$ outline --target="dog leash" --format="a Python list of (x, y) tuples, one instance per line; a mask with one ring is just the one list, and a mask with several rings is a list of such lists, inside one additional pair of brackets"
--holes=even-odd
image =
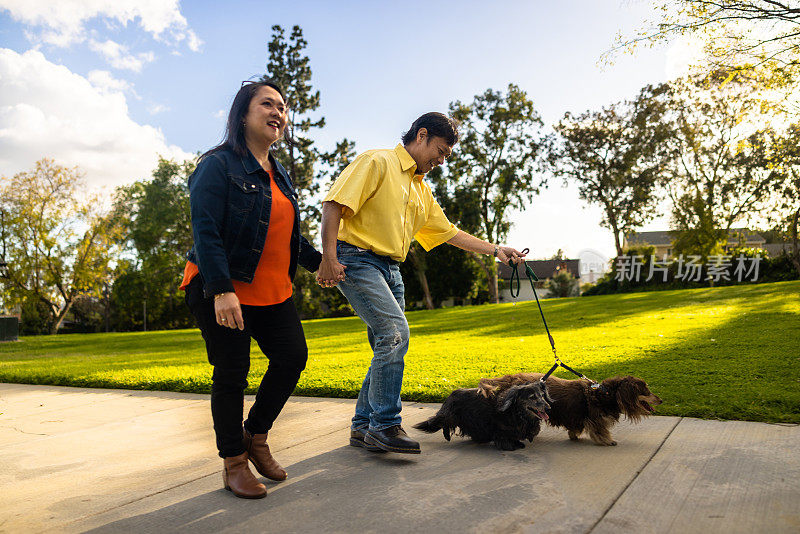
[[(550, 342), (554, 358), (554, 364), (541, 379), (542, 383), (546, 381), (558, 367), (562, 367), (581, 378), (590, 382), (592, 388), (601, 388), (601, 384), (570, 367), (561, 361), (557, 354), (554, 340), (550, 332), (536, 291), (534, 282), (539, 280), (529, 265), (525, 261), (525, 273), (531, 285), (532, 290)], [(512, 270), (511, 274), (509, 291), (512, 298), (516, 299), (520, 295), (521, 287), (520, 276), (518, 270), (518, 264), (510, 259), (509, 264)], [(528, 248), (524, 248), (521, 253), (526, 254), (531, 250)], [(513, 285), (516, 280), (516, 293)]]

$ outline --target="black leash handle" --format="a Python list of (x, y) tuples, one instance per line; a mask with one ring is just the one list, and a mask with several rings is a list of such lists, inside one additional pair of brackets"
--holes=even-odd
[[(516, 299), (520, 295), (521, 287), (520, 277), (517, 266), (518, 264), (511, 259), (509, 259), (509, 265), (512, 270), (511, 274), (509, 291), (512, 298)], [(538, 278), (530, 267), (525, 262), (525, 269), (526, 275), (531, 282), (535, 295), (535, 289), (533, 286), (533, 281), (538, 281)], [(528, 248), (524, 248), (521, 252), (526, 255), (531, 250)], [(514, 284), (516, 281), (516, 292), (514, 289)]]

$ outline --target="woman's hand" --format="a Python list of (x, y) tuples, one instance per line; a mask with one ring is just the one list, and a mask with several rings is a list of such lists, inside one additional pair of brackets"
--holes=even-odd
[(339, 263), (337, 258), (328, 256), (327, 257), (324, 253), (318, 270), (316, 278), (317, 283), (323, 287), (334, 287), (341, 281), (345, 279), (345, 272), (346, 266)]
[(235, 329), (244, 330), (244, 323), (240, 303), (238, 298), (235, 292), (227, 292), (214, 296), (214, 304), (216, 320), (219, 325)]

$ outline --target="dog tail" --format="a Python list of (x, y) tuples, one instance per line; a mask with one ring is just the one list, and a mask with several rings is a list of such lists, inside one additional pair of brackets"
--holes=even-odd
[(419, 423), (418, 423), (412, 427), (427, 433), (435, 433), (443, 428), (443, 422), (441, 418), (437, 415)]
[(447, 421), (447, 418), (441, 415), (441, 413), (438, 413), (429, 419), (412, 426), (416, 429), (421, 430), (427, 433), (433, 433), (442, 430), (444, 438), (448, 441), (450, 441), (453, 429)]

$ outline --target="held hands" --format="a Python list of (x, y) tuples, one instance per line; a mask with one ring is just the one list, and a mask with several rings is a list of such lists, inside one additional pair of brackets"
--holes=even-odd
[(339, 282), (345, 279), (345, 266), (338, 262), (337, 258), (323, 255), (316, 277), (316, 279), (319, 286), (328, 288), (336, 286)]
[(498, 245), (496, 258), (506, 265), (512, 265), (508, 262), (513, 261), (513, 263), (519, 263), (524, 261), (526, 254), (515, 249), (511, 247)]
[(244, 323), (240, 303), (237, 296), (233, 291), (220, 294), (214, 296), (214, 304), (216, 320), (219, 325), (233, 329), (244, 330)]

